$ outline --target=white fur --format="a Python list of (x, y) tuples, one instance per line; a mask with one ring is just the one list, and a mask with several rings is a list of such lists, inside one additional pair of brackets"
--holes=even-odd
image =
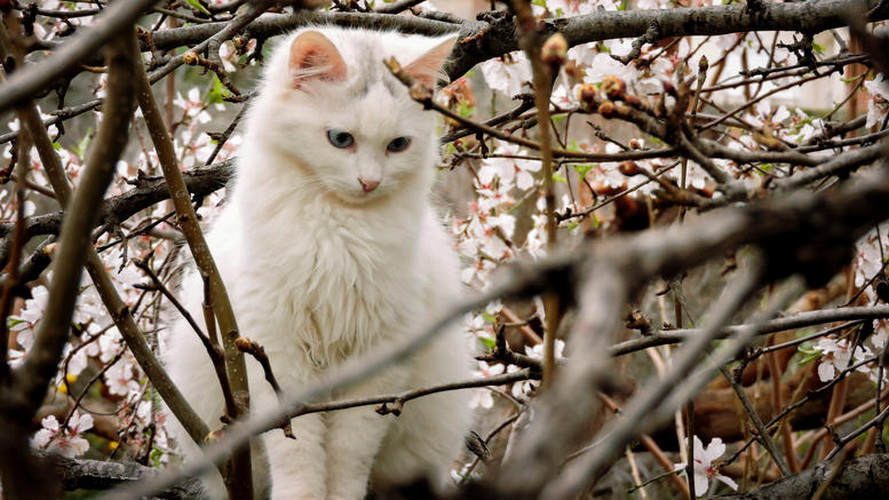
[[(445, 313), (460, 293), (458, 263), (451, 243), (427, 202), (438, 149), (433, 112), (423, 111), (382, 65), (383, 58), (394, 56), (405, 66), (443, 40), (327, 27), (315, 28), (333, 42), (348, 65), (344, 82), (316, 81), (294, 90), (287, 52), (296, 34), (283, 40), (267, 64), (265, 80), (251, 105), (235, 183), (226, 209), (208, 235), (209, 245), (227, 286), (243, 336), (257, 340), (267, 351), (280, 384), (286, 392), (305, 388), (324, 371), (389, 341), (417, 331)], [(296, 441), (285, 438), (279, 429), (263, 434), (262, 444), (269, 463), (272, 499), (362, 499), (371, 488), (428, 476), (442, 486), (452, 461), (458, 456), (470, 422), (466, 391), (427, 396), (407, 403), (400, 417), (376, 415), (372, 406), (302, 417), (292, 420)], [(468, 346), (460, 329), (454, 327), (422, 352), (345, 391), (330, 396), (335, 399), (390, 393), (469, 378)], [(222, 397), (207, 354), (185, 322), (177, 322), (171, 330), (165, 360), (175, 382), (200, 415), (215, 429), (223, 412)], [(255, 360), (247, 359), (252, 408), (258, 411), (278, 403)], [(196, 317), (201, 317), (202, 284), (194, 273), (183, 281), (182, 300)], [(353, 133), (357, 147), (350, 151), (333, 147), (325, 136), (329, 127)], [(375, 168), (382, 174), (380, 186), (368, 193), (363, 192), (357, 176)], [(400, 135), (413, 138), (409, 149), (398, 153), (386, 152), (387, 143)], [(174, 433), (189, 455), (200, 452), (175, 423)], [(215, 497), (225, 496), (218, 474), (208, 483)], [(269, 480), (257, 473), (257, 489), (264, 497)]]

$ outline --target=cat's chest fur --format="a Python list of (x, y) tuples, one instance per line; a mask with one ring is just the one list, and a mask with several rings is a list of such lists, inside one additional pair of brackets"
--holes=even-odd
[[(277, 204), (273, 196), (262, 199), (239, 199), (210, 236), (211, 243), (236, 254), (224, 259), (226, 279), (232, 281), (242, 333), (265, 343), (267, 351), (287, 356), (305, 354), (316, 369), (325, 369), (352, 355), (359, 354), (386, 338), (402, 336), (411, 320), (425, 317), (427, 280), (421, 271), (422, 261), (423, 218), (416, 220), (419, 214), (385, 210), (353, 212), (327, 203), (322, 199), (289, 198), (286, 204)], [(277, 208), (270, 217), (258, 218), (251, 213), (265, 205)]]

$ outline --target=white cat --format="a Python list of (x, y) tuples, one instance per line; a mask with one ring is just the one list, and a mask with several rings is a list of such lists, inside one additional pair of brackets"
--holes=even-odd
[[(406, 36), (399, 33), (312, 27), (301, 30), (282, 41), (267, 64), (264, 80), (250, 110), (235, 183), (225, 209), (208, 235), (209, 244), (226, 283), (243, 336), (257, 340), (264, 347), (284, 391), (300, 390), (337, 364), (423, 328), (448, 310), (460, 293), (458, 263), (449, 238), (427, 201), (438, 155), (435, 113), (423, 110), (381, 63), (393, 55), (413, 77), (431, 86), (455, 39)], [(466, 391), (440, 394), (407, 402), (400, 416), (379, 416), (371, 406), (293, 419), (294, 440), (285, 438), (279, 429), (263, 434), (262, 443), (270, 467), (271, 497), (281, 499), (363, 499), (367, 491), (424, 477), (444, 485), (451, 462), (458, 457), (471, 418)], [(456, 326), (422, 352), (345, 391), (331, 395), (332, 400), (391, 393), (470, 378), (469, 353), (464, 335)], [(224, 404), (210, 361), (196, 336), (183, 321), (171, 329), (165, 361), (176, 384), (206, 422), (216, 429)], [(261, 411), (278, 403), (255, 360), (248, 359), (252, 408)], [(182, 300), (196, 317), (201, 317), (202, 283), (194, 273), (183, 283)], [(200, 453), (176, 424), (173, 431), (188, 454)], [(217, 473), (208, 486), (216, 498), (226, 495)], [(268, 478), (255, 478), (260, 497), (268, 494)]]

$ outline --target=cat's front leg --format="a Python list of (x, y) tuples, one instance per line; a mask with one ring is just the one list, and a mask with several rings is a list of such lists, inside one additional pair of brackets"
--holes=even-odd
[[(324, 442), (327, 428), (324, 415), (319, 413), (300, 416), (290, 421), (295, 439), (286, 437), (280, 429), (273, 429), (261, 435), (267, 458), (271, 485), (271, 500), (325, 500), (327, 496), (326, 482), (325, 449)], [(265, 381), (261, 372), (256, 367), (250, 366), (251, 394), (251, 405), (258, 413), (279, 406), (278, 398)], [(281, 377), (290, 388), (302, 385), (292, 381), (290, 375), (282, 370)], [(274, 366), (285, 366), (279, 363)]]
[[(327, 478), (328, 500), (360, 500), (366, 497), (371, 472), (382, 444), (395, 417), (391, 415), (380, 415), (371, 407), (366, 406), (332, 412), (327, 415), (328, 423), (327, 448)], [(343, 399), (399, 392), (405, 377), (403, 367), (396, 367), (357, 386), (343, 395)]]
[(292, 428), (296, 439), (285, 437), (280, 429), (269, 431), (262, 435), (264, 445), (267, 452), (271, 482), (271, 499), (276, 500), (323, 500), (327, 498), (325, 462), (325, 450), (323, 444), (323, 438), (326, 428), (322, 414), (308, 414), (292, 420)]

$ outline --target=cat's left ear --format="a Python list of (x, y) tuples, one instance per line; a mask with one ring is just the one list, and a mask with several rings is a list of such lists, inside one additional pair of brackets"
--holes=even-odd
[(440, 70), (443, 63), (450, 53), (452, 48), (458, 37), (457, 34), (446, 39), (442, 42), (422, 55), (420, 57), (404, 67), (404, 71), (415, 79), (427, 86), (434, 89), (441, 72)]
[(321, 32), (311, 30), (300, 33), (293, 41), (290, 49), (289, 62), (293, 88), (298, 89), (308, 80), (317, 79), (332, 81), (338, 81), (344, 79), (346, 75), (346, 65), (335, 45)]

